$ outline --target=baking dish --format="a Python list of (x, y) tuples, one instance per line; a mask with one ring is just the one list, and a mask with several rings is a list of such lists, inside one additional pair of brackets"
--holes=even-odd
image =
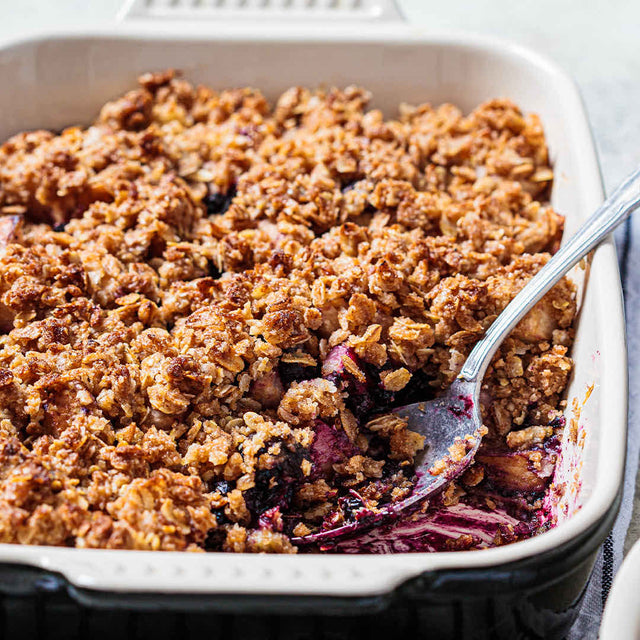
[[(577, 368), (567, 396), (584, 438), (574, 451), (566, 450), (564, 476), (570, 490), (559, 506), (561, 525), (541, 536), (512, 545), (483, 551), (382, 556), (259, 556), (103, 551), (0, 545), (0, 562), (5, 563), (0, 587), (10, 592), (18, 575), (26, 593), (43, 587), (65, 589), (82, 602), (95, 605), (187, 609), (339, 613), (372, 611), (410, 601), (419, 615), (472, 637), (495, 637), (519, 626), (549, 638), (563, 633), (573, 618), (597, 549), (615, 517), (622, 478), (626, 432), (626, 355), (621, 291), (614, 246), (608, 241), (593, 255), (573, 355)], [(134, 4), (136, 18), (115, 28), (81, 34), (53, 34), (5, 45), (0, 50), (0, 139), (28, 128), (56, 128), (88, 121), (105, 101), (130, 87), (140, 72), (172, 66), (183, 70), (188, 78), (217, 87), (255, 85), (272, 98), (290, 85), (361, 84), (374, 92), (374, 105), (389, 113), (401, 102), (452, 102), (466, 110), (491, 97), (506, 96), (542, 117), (557, 174), (551, 203), (566, 216), (567, 236), (601, 202), (603, 193), (595, 152), (581, 102), (573, 83), (550, 62), (517, 46), (465, 34), (426, 34), (398, 21), (361, 23), (356, 34), (349, 23), (272, 22), (267, 29), (258, 20), (209, 22), (183, 18), (185, 13), (170, 21), (144, 17), (144, 6)], [(57, 577), (43, 582), (41, 569)]]

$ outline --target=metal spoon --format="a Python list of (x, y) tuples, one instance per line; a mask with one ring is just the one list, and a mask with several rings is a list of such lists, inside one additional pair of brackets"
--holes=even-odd
[[(455, 381), (441, 397), (427, 402), (420, 402), (395, 409), (394, 413), (407, 419), (409, 428), (425, 437), (425, 448), (416, 459), (416, 481), (412, 494), (403, 500), (383, 507), (377, 511), (365, 512), (360, 519), (336, 528), (291, 539), (295, 544), (326, 543), (367, 528), (385, 523), (414, 509), (457, 477), (471, 464), (480, 444), (484, 429), (481, 421), (479, 395), (484, 374), (494, 354), (507, 335), (544, 295), (574, 266), (609, 235), (623, 221), (640, 206), (640, 168), (630, 175), (584, 224), (576, 233), (520, 291), (492, 324), (483, 339), (475, 345)], [(434, 464), (442, 460), (446, 461), (444, 473), (437, 473)]]

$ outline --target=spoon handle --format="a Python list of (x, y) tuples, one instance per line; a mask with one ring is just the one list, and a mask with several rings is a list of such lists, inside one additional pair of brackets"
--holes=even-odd
[(459, 377), (473, 383), (482, 378), (494, 354), (506, 336), (543, 296), (575, 265), (600, 243), (635, 210), (640, 207), (640, 168), (629, 176), (580, 228), (575, 234), (522, 289), (495, 320), (481, 340), (474, 347), (461, 370)]

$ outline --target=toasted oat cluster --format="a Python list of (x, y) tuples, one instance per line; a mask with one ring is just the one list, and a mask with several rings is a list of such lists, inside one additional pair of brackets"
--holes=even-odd
[[(291, 538), (340, 524), (411, 493), (414, 458), (424, 439), (384, 411), (395, 405), (431, 397), (452, 382), (469, 351), (508, 302), (558, 247), (564, 219), (544, 203), (553, 178), (541, 123), (506, 100), (492, 100), (465, 116), (455, 106), (401, 105), (397, 119), (385, 120), (365, 89), (287, 90), (272, 108), (257, 89), (218, 91), (191, 85), (170, 71), (142, 76), (138, 88), (105, 105), (91, 127), (20, 133), (0, 149), (0, 542), (133, 549), (295, 553)], [(445, 506), (483, 487), (493, 493), (517, 490), (535, 506), (551, 475), (542, 463), (545, 443), (557, 436), (562, 394), (573, 364), (568, 356), (576, 307), (573, 285), (564, 280), (545, 297), (505, 342), (488, 373), (483, 392), (483, 414), (489, 433), (476, 463), (444, 496)]]

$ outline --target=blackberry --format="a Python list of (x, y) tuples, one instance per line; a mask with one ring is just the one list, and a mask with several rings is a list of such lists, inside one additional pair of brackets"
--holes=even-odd
[(318, 376), (318, 367), (309, 366), (298, 363), (285, 362), (281, 361), (278, 369), (280, 377), (284, 385), (288, 386), (292, 383), (312, 379)]
[(220, 528), (216, 528), (209, 531), (205, 539), (204, 544), (204, 548), (208, 551), (222, 551), (223, 544), (226, 538), (226, 531)]
[(348, 496), (345, 496), (339, 499), (338, 503), (342, 511), (345, 520), (350, 521), (361, 519), (364, 514), (367, 510), (363, 500), (353, 489)]
[(361, 420), (373, 411), (376, 406), (367, 389), (364, 385), (358, 385), (359, 388), (355, 388), (355, 393), (351, 392), (346, 400), (346, 404), (357, 418)]
[(236, 193), (235, 188), (231, 188), (227, 193), (216, 192), (208, 194), (203, 200), (204, 203), (207, 209), (207, 215), (216, 215), (223, 214), (229, 207), (232, 200)]
[(216, 517), (216, 523), (219, 525), (230, 524), (231, 522), (227, 517), (224, 511), (223, 507), (212, 510), (212, 514)]
[(384, 410), (394, 405), (396, 399), (396, 395), (394, 392), (387, 390), (383, 387), (382, 383), (378, 383), (372, 390), (372, 399), (376, 410)]
[(246, 506), (252, 514), (253, 518), (274, 507), (279, 507), (281, 511), (285, 511), (289, 506), (293, 498), (294, 488), (292, 482), (292, 478), (288, 476), (284, 477), (281, 469), (264, 469), (256, 472), (255, 477), (255, 486), (247, 490), (243, 494)]
[[(329, 352), (322, 366), (322, 374), (324, 378), (334, 383), (339, 390), (347, 393), (346, 404), (358, 419), (362, 419), (371, 412), (375, 405), (369, 391), (373, 386), (371, 377), (364, 368), (354, 349), (345, 345), (338, 345)], [(351, 361), (356, 368), (364, 373), (364, 382), (355, 378), (345, 365), (345, 361)]]

